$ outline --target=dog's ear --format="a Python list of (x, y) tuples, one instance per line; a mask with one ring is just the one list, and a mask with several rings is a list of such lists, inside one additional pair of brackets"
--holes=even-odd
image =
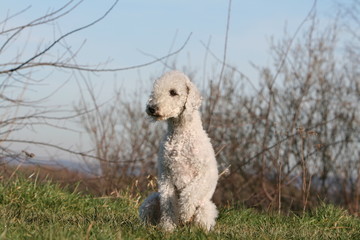
[(186, 84), (187, 86), (187, 90), (188, 94), (186, 103), (185, 105), (185, 109), (190, 112), (193, 112), (194, 110), (198, 110), (201, 104), (202, 98), (200, 93), (194, 84), (188, 79), (187, 80)]

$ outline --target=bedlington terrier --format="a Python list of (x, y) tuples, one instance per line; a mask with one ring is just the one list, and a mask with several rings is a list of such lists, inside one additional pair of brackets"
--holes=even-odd
[(198, 110), (201, 104), (201, 97), (199, 91), (186, 75), (178, 71), (171, 71), (156, 80), (146, 108), (147, 114), (154, 120), (167, 120), (168, 130), (161, 144), (158, 157), (158, 182), (159, 192), (153, 193), (141, 204), (139, 211), (140, 217), (144, 222), (157, 225), (167, 231), (172, 231), (178, 226), (193, 222), (202, 228), (208, 231), (214, 227), (218, 212), (215, 205), (211, 200), (218, 180), (218, 171), (214, 151), (209, 138), (203, 128), (200, 115)]

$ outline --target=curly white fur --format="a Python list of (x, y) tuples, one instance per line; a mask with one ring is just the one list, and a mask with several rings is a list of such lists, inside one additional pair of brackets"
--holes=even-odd
[(142, 204), (139, 211), (141, 219), (147, 223), (158, 224), (166, 231), (172, 231), (176, 226), (185, 224), (189, 222), (194, 222), (205, 230), (209, 230), (213, 228), (215, 224), (215, 220), (218, 214), (215, 204), (211, 201), (218, 179), (218, 174), (217, 165), (213, 148), (207, 135), (202, 126), (200, 114), (198, 110), (201, 103), (201, 98), (200, 94), (194, 85), (185, 74), (177, 71), (171, 71), (155, 81), (152, 93), (148, 102), (146, 112), (155, 120), (167, 120), (168, 126), (168, 130), (161, 144), (158, 159), (158, 180), (159, 192), (151, 194)]

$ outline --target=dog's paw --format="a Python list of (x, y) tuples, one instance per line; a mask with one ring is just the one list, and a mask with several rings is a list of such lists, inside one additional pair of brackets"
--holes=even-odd
[(159, 225), (161, 229), (167, 232), (171, 232), (175, 230), (176, 226), (174, 223), (167, 221), (161, 221)]
[(189, 205), (191, 206), (182, 206), (180, 209), (180, 220), (182, 224), (185, 224), (192, 221), (193, 219), (194, 214), (196, 209), (194, 205)]

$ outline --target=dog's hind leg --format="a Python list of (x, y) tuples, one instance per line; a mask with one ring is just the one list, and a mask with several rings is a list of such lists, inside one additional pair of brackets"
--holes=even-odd
[(204, 229), (208, 231), (212, 229), (215, 225), (215, 219), (217, 218), (218, 214), (218, 213), (217, 209), (215, 205), (212, 201), (208, 200), (199, 206), (197, 208), (194, 215), (194, 222), (198, 225)]
[(139, 215), (142, 221), (149, 224), (156, 225), (160, 222), (161, 213), (160, 210), (160, 195), (157, 191), (148, 196), (141, 205), (139, 209)]

